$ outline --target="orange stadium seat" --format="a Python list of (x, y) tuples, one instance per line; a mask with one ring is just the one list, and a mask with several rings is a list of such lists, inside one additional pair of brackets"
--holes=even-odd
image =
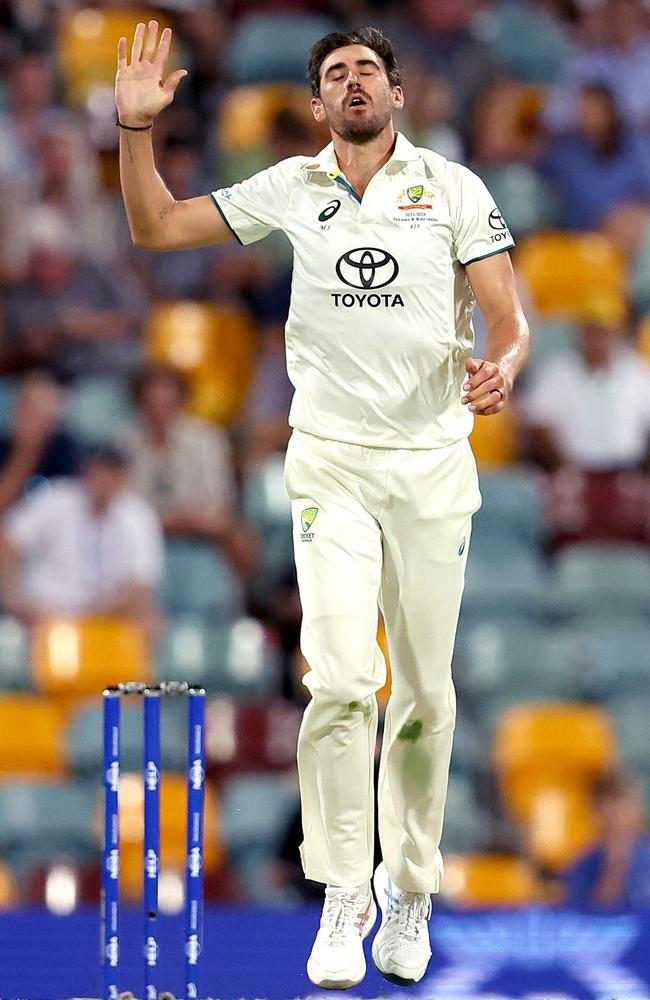
[(65, 777), (67, 772), (65, 755), (64, 716), (58, 707), (46, 699), (32, 694), (14, 694), (0, 696), (0, 775), (5, 778), (28, 775), (35, 777)]
[[(60, 15), (57, 42), (58, 61), (65, 81), (67, 102), (73, 105), (82, 106), (96, 88), (113, 88), (116, 66), (116, 56), (118, 39), (125, 35), (130, 43), (138, 21), (146, 22), (158, 16), (150, 10), (108, 5), (99, 7), (89, 6), (78, 9), (73, 8)], [(168, 72), (176, 68), (172, 51)]]
[(310, 91), (308, 87), (285, 83), (273, 83), (236, 87), (229, 91), (224, 99), (218, 124), (218, 146), (230, 153), (249, 152), (259, 147), (267, 145), (270, 139), (274, 119), (279, 112), (288, 110), (303, 120), (306, 127), (326, 143), (327, 138), (316, 125), (310, 110)]
[(628, 273), (623, 257), (613, 244), (603, 235), (596, 233), (547, 232), (534, 235), (521, 242), (516, 255), (516, 267), (523, 273), (532, 293), (536, 307), (543, 316), (561, 316), (578, 320), (591, 315), (595, 303), (608, 318), (619, 322), (624, 318), (628, 287)]
[(496, 854), (473, 854), (469, 855), (450, 855), (445, 858), (445, 871), (441, 888), (442, 895), (454, 905), (466, 908), (481, 908), (508, 907), (524, 905), (540, 900), (543, 894), (532, 865), (523, 858), (510, 855)]
[(18, 902), (18, 888), (12, 872), (8, 866), (0, 861), (0, 911), (9, 910), (15, 908)]
[(149, 681), (153, 679), (152, 666), (146, 640), (141, 630), (133, 622), (109, 617), (97, 617), (78, 619), (60, 617), (41, 622), (35, 628), (32, 652), (32, 673), (37, 689), (50, 695), (73, 698), (97, 695), (107, 686), (126, 680)]
[(152, 361), (171, 366), (186, 374), (192, 389), (189, 407), (191, 411), (204, 418), (227, 424), (236, 419), (242, 408), (251, 377), (255, 343), (253, 327), (245, 313), (234, 308), (182, 301), (157, 305), (152, 313), (145, 336), (145, 350)]
[(512, 817), (525, 825), (528, 846), (532, 856), (555, 871), (567, 864), (588, 845), (594, 833), (591, 803), (591, 788), (595, 778), (615, 762), (616, 744), (614, 728), (608, 714), (598, 706), (576, 703), (550, 703), (514, 706), (506, 711), (498, 724), (493, 749), (493, 756), (506, 806)]
[[(125, 898), (135, 900), (141, 898), (143, 875), (143, 780), (141, 775), (130, 773), (122, 776), (120, 787), (120, 819), (121, 857), (120, 862), (121, 888)], [(187, 792), (185, 775), (164, 772), (161, 782), (161, 875), (168, 871), (183, 874), (186, 863), (186, 822)], [(214, 787), (207, 782), (205, 793), (205, 818), (204, 865), (206, 873), (214, 872), (220, 865), (224, 856), (217, 798)], [(98, 831), (101, 826), (101, 809), (98, 809)]]
[(477, 463), (483, 468), (498, 468), (515, 463), (518, 459), (518, 434), (515, 410), (512, 406), (508, 406), (498, 414), (487, 417), (476, 417), (470, 441)]

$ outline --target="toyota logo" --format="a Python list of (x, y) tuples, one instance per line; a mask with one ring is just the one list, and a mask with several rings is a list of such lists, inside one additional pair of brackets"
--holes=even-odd
[(340, 280), (350, 287), (361, 289), (381, 288), (391, 283), (396, 277), (399, 271), (398, 263), (392, 255), (383, 249), (362, 247), (351, 250), (340, 257), (336, 265), (336, 272)]
[(489, 223), (490, 227), (496, 230), (505, 230), (507, 227), (505, 222), (498, 209), (495, 209), (490, 212), (489, 219)]

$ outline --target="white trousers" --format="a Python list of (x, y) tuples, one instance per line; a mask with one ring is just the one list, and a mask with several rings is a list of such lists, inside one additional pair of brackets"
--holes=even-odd
[(378, 821), (383, 858), (391, 878), (403, 890), (438, 893), (444, 864), (439, 850), (455, 721), (455, 693), (451, 673), (451, 661), (463, 587), (472, 516), (480, 505), (476, 466), (468, 441), (433, 450), (378, 449), (345, 444), (294, 431), (286, 454), (285, 482), (292, 506), (295, 557), (303, 614), (301, 647), (310, 669), (304, 681), (311, 693), (299, 734), (298, 757), (304, 840), (300, 853), (307, 878), (333, 885), (361, 885), (372, 875), (374, 828), (373, 765), (377, 726), (376, 693), (385, 681), (385, 663), (376, 641), (379, 607), (384, 614), (392, 672), (392, 692), (386, 712), (379, 776)]

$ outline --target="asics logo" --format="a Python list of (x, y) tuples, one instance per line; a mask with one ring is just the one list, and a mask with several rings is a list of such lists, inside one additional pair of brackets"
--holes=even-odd
[(370, 913), (371, 903), (370, 901), (366, 909), (366, 910), (358, 914), (354, 925), (357, 930), (362, 933), (366, 923), (369, 919)]

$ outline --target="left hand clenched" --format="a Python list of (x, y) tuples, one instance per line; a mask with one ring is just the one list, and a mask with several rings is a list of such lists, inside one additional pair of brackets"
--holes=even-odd
[(505, 378), (498, 364), (482, 359), (468, 358), (465, 363), (465, 368), (469, 376), (463, 384), (464, 394), (460, 402), (468, 406), (469, 410), (478, 415), (492, 415), (498, 413), (503, 409), (509, 393), (509, 388)]

